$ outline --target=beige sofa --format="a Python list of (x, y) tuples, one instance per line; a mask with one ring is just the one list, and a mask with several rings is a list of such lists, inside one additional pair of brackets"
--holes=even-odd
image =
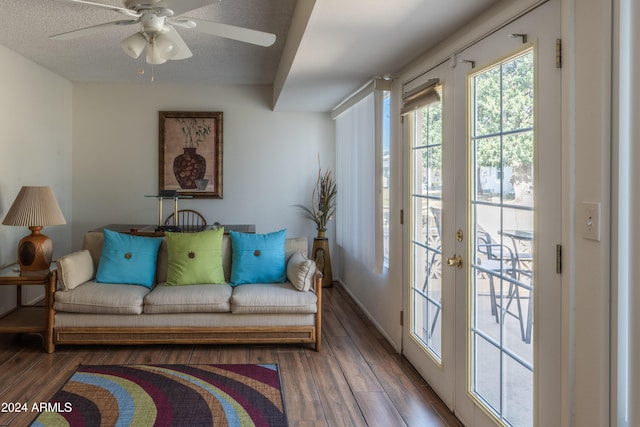
[[(80, 279), (83, 283), (59, 287), (53, 298), (54, 321), (53, 344), (152, 344), (164, 343), (177, 344), (232, 343), (311, 343), (319, 351), (321, 342), (321, 302), (322, 278), (320, 273), (316, 273), (314, 261), (304, 260), (304, 265), (292, 265), (308, 254), (307, 238), (287, 238), (285, 244), (288, 280), (284, 283), (268, 283), (244, 284), (233, 287), (228, 284), (198, 284), (182, 286), (166, 286), (168, 251), (165, 237), (158, 252), (155, 284), (152, 289), (137, 285), (123, 284), (114, 285), (96, 282), (95, 277), (102, 250), (103, 232), (88, 232), (84, 238), (84, 250), (61, 258), (58, 263), (58, 278), (60, 282)], [(222, 241), (222, 260), (225, 278), (229, 280), (231, 269), (231, 239), (225, 234)], [(300, 291), (291, 282), (307, 280), (308, 291)]]

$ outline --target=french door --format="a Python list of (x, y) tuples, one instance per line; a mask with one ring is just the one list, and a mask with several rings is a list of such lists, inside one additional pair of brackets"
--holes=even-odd
[(446, 65), (442, 65), (424, 75), (425, 83), (418, 86), (414, 91), (422, 96), (422, 103), (417, 109), (405, 111), (403, 121), (408, 150), (406, 162), (409, 173), (408, 192), (409, 231), (408, 242), (408, 267), (409, 294), (405, 296), (405, 336), (403, 340), (403, 352), (414, 364), (423, 377), (427, 380), (449, 407), (453, 409), (453, 365), (449, 362), (454, 356), (453, 326), (455, 321), (453, 308), (455, 293), (455, 271), (446, 268), (446, 252), (455, 246), (454, 234), (449, 232), (454, 226), (453, 215), (455, 211), (452, 187), (454, 180), (454, 145), (451, 133), (452, 123), (448, 118), (453, 114), (453, 102), (447, 102), (453, 97), (453, 70)]
[(528, 426), (556, 425), (560, 417), (560, 277), (557, 271), (557, 247), (561, 235), (560, 150), (560, 71), (556, 66), (555, 48), (559, 25), (559, 1), (549, 1), (456, 55), (455, 59), (427, 72), (414, 87), (421, 101), (412, 106), (410, 95), (404, 121), (408, 178), (406, 211), (410, 213), (406, 236), (407, 260), (403, 353), (465, 425), (493, 425)]

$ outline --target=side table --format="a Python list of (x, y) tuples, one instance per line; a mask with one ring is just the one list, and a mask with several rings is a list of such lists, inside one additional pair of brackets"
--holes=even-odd
[[(16, 307), (0, 318), (0, 333), (36, 333), (42, 336), (44, 350), (51, 354), (54, 350), (53, 337), (53, 297), (56, 287), (57, 274), (54, 263), (51, 270), (38, 272), (20, 272), (17, 264), (13, 264), (0, 270), (0, 286), (16, 286)], [(33, 286), (44, 286), (45, 294), (45, 306), (22, 305), (22, 286)]]

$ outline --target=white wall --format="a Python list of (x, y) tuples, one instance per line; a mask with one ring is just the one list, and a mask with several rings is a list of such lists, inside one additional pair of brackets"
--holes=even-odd
[[(610, 295), (611, 203), (611, 163), (612, 53), (612, 2), (608, 0), (563, 0), (563, 152), (563, 243), (564, 247), (563, 288), (563, 394), (566, 400), (564, 406), (563, 425), (586, 426), (601, 426), (609, 424)], [(579, 206), (584, 201), (602, 202), (602, 239), (598, 242), (584, 239), (580, 233)]]
[[(193, 208), (203, 213), (210, 223), (217, 221), (223, 224), (255, 224), (258, 233), (288, 228), (288, 236), (307, 236), (311, 244), (315, 231), (312, 223), (304, 219), (293, 205), (308, 203), (317, 174), (318, 154), (324, 168), (334, 166), (334, 125), (326, 113), (278, 113), (271, 111), (271, 86), (228, 86), (73, 84), (73, 186), (73, 246), (79, 248), (86, 230), (109, 223), (156, 223), (158, 218), (158, 203), (156, 199), (144, 197), (158, 192), (158, 111), (223, 111), (223, 199), (197, 199), (180, 201), (180, 208)], [(167, 202), (165, 216), (172, 209)]]
[[(0, 140), (0, 220), (4, 218), (22, 185), (47, 185), (51, 186), (68, 223), (72, 221), (71, 208), (71, 83), (0, 45), (0, 126), (2, 133)], [(0, 225), (0, 265), (6, 265), (16, 261), (18, 240), (31, 232), (26, 228)], [(44, 228), (43, 233), (52, 238), (54, 245), (54, 258), (70, 251), (71, 231), (70, 224)], [(13, 306), (15, 291), (11, 288), (0, 289), (0, 314)], [(43, 293), (41, 289), (34, 287), (25, 293), (24, 300), (31, 301)]]

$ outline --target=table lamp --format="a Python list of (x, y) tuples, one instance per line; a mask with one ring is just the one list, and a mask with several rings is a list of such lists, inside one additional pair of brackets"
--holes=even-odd
[(46, 186), (23, 186), (17, 196), (2, 223), (4, 225), (29, 227), (32, 233), (20, 240), (18, 248), (18, 261), (21, 271), (33, 271), (48, 270), (52, 259), (53, 247), (51, 239), (40, 232), (44, 226), (66, 224), (65, 219), (50, 187)]

